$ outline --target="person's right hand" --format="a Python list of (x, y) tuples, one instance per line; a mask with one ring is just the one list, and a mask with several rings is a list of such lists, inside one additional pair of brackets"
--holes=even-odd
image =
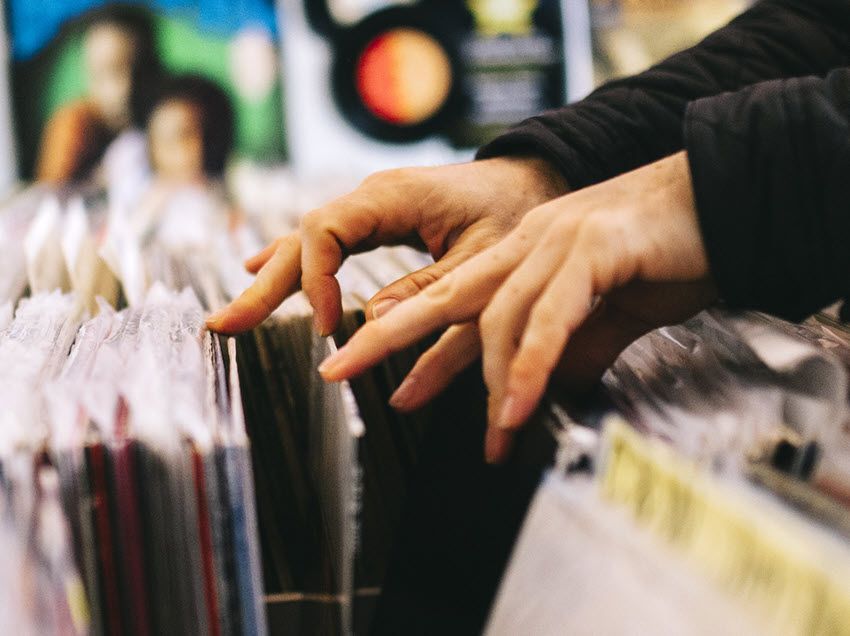
[(407, 244), (426, 248), (437, 262), (388, 285), (370, 300), (365, 311), (369, 319), (387, 312), (395, 303), (414, 295), (472, 256), (499, 241), (513, 229), (528, 210), (569, 191), (563, 177), (543, 159), (505, 157), (447, 166), (399, 169), (372, 174), (355, 191), (305, 215), (299, 231), (279, 238), (245, 264), (257, 277), (253, 285), (227, 307), (209, 317), (206, 325), (215, 332), (234, 333), (254, 328), (300, 285), (315, 310), (315, 328), (325, 336), (335, 331), (341, 316), (341, 293), (335, 276), (346, 255), (367, 251), (382, 245)]

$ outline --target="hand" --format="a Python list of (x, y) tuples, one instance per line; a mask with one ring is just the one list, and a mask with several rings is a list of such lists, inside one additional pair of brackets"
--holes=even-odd
[[(443, 365), (450, 373), (476, 356), (473, 333), (479, 328), (485, 379), (489, 393), (489, 427), (485, 450), (488, 460), (499, 461), (508, 454), (513, 433), (534, 411), (569, 342), (585, 347), (585, 355), (602, 336), (610, 343), (590, 366), (597, 371), (634, 338), (654, 327), (683, 319), (707, 305), (714, 296), (696, 216), (686, 156), (683, 152), (604, 183), (545, 203), (526, 215), (520, 224), (503, 240), (470, 259), (420, 293), (399, 304), (390, 314), (368, 323), (350, 339), (348, 344), (319, 368), (326, 380), (335, 381), (355, 376), (383, 358), (443, 326), (455, 324), (415, 366), (410, 376), (422, 378)], [(563, 367), (569, 372), (570, 358), (566, 358)]]
[(567, 188), (561, 176), (544, 160), (531, 158), (499, 158), (449, 166), (393, 170), (370, 176), (356, 191), (304, 216), (299, 232), (280, 238), (246, 263), (246, 267), (257, 275), (254, 284), (229, 306), (207, 319), (208, 328), (228, 334), (251, 329), (262, 321), (288, 296), (301, 287), (314, 307), (316, 329), (324, 335), (336, 330), (341, 314), (341, 295), (335, 275), (346, 255), (390, 244), (411, 244), (428, 249), (437, 262), (384, 288), (367, 304), (367, 317), (371, 318), (385, 312), (394, 304), (418, 292), (472, 256), (501, 239), (513, 229), (527, 211), (566, 192)]

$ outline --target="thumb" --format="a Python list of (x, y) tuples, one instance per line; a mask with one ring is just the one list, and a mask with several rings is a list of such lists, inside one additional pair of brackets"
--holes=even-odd
[(472, 254), (467, 249), (459, 249), (454, 251), (450, 250), (442, 259), (430, 265), (405, 276), (384, 287), (369, 300), (366, 306), (365, 314), (368, 321), (386, 313), (401, 301), (413, 296), (441, 278), (469, 258)]

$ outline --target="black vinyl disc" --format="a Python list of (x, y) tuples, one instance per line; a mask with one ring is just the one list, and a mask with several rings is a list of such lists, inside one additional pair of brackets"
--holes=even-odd
[(395, 142), (412, 142), (445, 131), (450, 122), (458, 117), (461, 69), (456, 48), (457, 36), (444, 25), (454, 22), (418, 7), (392, 7), (370, 15), (358, 24), (338, 36), (332, 71), (333, 94), (339, 109), (358, 130), (376, 139)]

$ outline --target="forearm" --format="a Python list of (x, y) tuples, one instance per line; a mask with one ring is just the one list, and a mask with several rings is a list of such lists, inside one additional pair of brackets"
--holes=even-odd
[(850, 64), (850, 4), (841, 0), (764, 0), (692, 48), (677, 54), (641, 74), (606, 84), (578, 103), (527, 120), (480, 150), (479, 157), (520, 154), (542, 156), (559, 169), (573, 190), (602, 181), (683, 149), (683, 121), (686, 108), (691, 101), (775, 78), (825, 74), (832, 69)]

